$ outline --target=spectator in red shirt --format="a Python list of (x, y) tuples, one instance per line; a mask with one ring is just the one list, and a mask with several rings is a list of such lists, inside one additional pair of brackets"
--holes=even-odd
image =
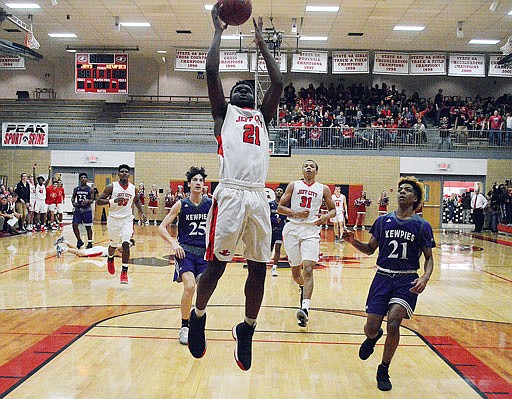
[(56, 229), (55, 218), (55, 213), (57, 209), (58, 186), (57, 188), (58, 182), (55, 176), (52, 180), (52, 184), (46, 187), (46, 197), (45, 202), (47, 206), (50, 213), (50, 228)]
[(503, 119), (496, 109), (493, 115), (489, 119), (489, 145), (495, 145), (502, 146), (502, 133), (501, 131), (503, 123)]

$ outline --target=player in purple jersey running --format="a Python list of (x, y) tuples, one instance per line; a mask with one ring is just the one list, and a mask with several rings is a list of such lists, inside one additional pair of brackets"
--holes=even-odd
[[(356, 239), (353, 231), (344, 231), (343, 238), (361, 252), (371, 256), (378, 247), (377, 271), (370, 288), (366, 304), (367, 319), (364, 329), (367, 339), (360, 345), (359, 356), (364, 361), (372, 354), (376, 343), (384, 333), (381, 327), (384, 318), (387, 314), (387, 335), (381, 364), (378, 366), (377, 375), (378, 389), (385, 391), (391, 390), (392, 386), (388, 375), (389, 366), (400, 340), (400, 326), (404, 318), (411, 318), (415, 308), (418, 294), (424, 291), (433, 271), (433, 263), (432, 249), (435, 245), (432, 229), (429, 223), (414, 213), (424, 198), (424, 186), (414, 177), (402, 177), (398, 183), (398, 210), (378, 217), (370, 230), (370, 242), (364, 243)], [(420, 277), (417, 272), (420, 267), (420, 259), (422, 252), (425, 258), (423, 275)]]
[[(175, 253), (175, 268), (174, 281), (183, 283), (183, 291), (181, 302), (182, 325), (179, 334), (179, 342), (183, 345), (188, 345), (189, 319), (193, 297), (196, 290), (196, 281), (205, 270), (208, 262), (204, 259), (206, 248), (206, 224), (207, 216), (212, 204), (212, 200), (202, 195), (206, 174), (205, 169), (192, 166), (186, 174), (187, 179), (190, 190), (190, 196), (177, 201), (163, 220), (158, 229), (159, 234), (173, 249)], [(178, 222), (178, 238), (172, 237), (168, 230), (176, 218)]]

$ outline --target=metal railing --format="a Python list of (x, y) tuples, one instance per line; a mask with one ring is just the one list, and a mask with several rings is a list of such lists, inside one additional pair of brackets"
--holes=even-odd
[(356, 128), (348, 127), (324, 127), (290, 126), (290, 138), (292, 147), (299, 148), (331, 148), (381, 150), (388, 148), (409, 150), (415, 148), (436, 151), (452, 151), (456, 150), (469, 151), (477, 151), (485, 149), (512, 151), (512, 131), (477, 131), (464, 129), (443, 131), (437, 128), (420, 129), (404, 128), (360, 127)]

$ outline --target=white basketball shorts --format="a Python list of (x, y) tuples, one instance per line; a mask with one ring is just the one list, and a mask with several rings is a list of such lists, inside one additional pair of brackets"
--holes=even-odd
[(245, 247), (243, 255), (247, 260), (268, 263), (271, 258), (271, 251), (270, 247), (271, 237), (270, 208), (264, 191), (253, 191), (228, 187), (218, 184), (213, 196), (213, 204), (208, 214), (206, 243), (207, 247), (206, 260), (213, 260), (213, 256), (222, 261), (232, 261), (240, 239)]
[(315, 225), (307, 225), (290, 222), (285, 225), (283, 232), (283, 244), (291, 267), (300, 266), (303, 261), (312, 261), (317, 262), (319, 258), (320, 232), (320, 227)]
[(133, 232), (133, 217), (113, 218), (109, 216), (107, 220), (108, 233), (110, 241), (110, 246), (116, 246), (124, 242), (128, 242), (132, 238)]
[(344, 213), (342, 209), (336, 209), (336, 213), (335, 217), (330, 219), (331, 222), (334, 223), (338, 223), (343, 224), (344, 222)]
[(34, 211), (36, 213), (43, 213), (43, 214), (47, 213), (48, 209), (48, 207), (44, 200), (37, 200), (37, 199), (35, 200)]

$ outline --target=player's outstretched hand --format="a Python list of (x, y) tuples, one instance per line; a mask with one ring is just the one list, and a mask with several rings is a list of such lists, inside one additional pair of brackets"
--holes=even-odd
[(410, 290), (411, 293), (419, 294), (423, 292), (425, 290), (428, 280), (428, 279), (423, 276), (418, 278), (411, 282), (412, 287)]
[(255, 38), (256, 42), (264, 40), (262, 31), (263, 29), (263, 20), (262, 16), (259, 16), (257, 22), (255, 18), (253, 18), (253, 22), (255, 30)]
[(184, 259), (185, 257), (185, 252), (181, 246), (179, 246), (173, 250), (175, 250), (175, 257), (179, 259)]
[(222, 32), (226, 29), (228, 25), (224, 22), (223, 22), (219, 16), (220, 9), (224, 6), (223, 5), (222, 3), (219, 7), (219, 3), (216, 3), (213, 7), (211, 11), (211, 14), (214, 26), (216, 31), (220, 31)]
[(347, 242), (352, 243), (355, 237), (355, 232), (347, 229), (343, 231), (342, 238)]

